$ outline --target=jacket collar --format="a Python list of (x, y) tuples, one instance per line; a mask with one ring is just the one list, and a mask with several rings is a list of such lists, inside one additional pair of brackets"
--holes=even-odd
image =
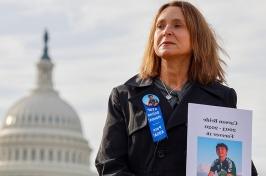
[(200, 88), (201, 89), (202, 89), (210, 94), (212, 94), (212, 95), (217, 97), (221, 99), (223, 99), (225, 95), (223, 94), (225, 93), (223, 87), (225, 87), (225, 86), (217, 82), (212, 82), (214, 83), (211, 83), (207, 85), (201, 85), (203, 84), (196, 83), (196, 86)]
[(168, 130), (176, 126), (183, 124), (187, 124), (188, 107), (188, 103), (190, 103), (205, 104), (207, 101), (199, 97), (205, 92), (206, 92), (214, 97), (217, 97), (217, 99), (223, 100), (225, 95), (224, 96), (225, 92), (220, 88), (224, 86), (218, 83), (214, 83), (206, 86), (193, 82), (191, 87), (185, 95), (178, 106), (174, 109), (169, 118), (169, 119), (166, 124), (166, 129)]
[[(199, 83), (193, 82), (192, 85), (200, 88), (215, 96), (220, 98), (224, 98), (224, 92), (221, 88), (221, 87), (225, 87), (224, 86), (217, 82), (213, 82), (213, 83), (207, 85), (203, 85)], [(125, 85), (136, 87), (144, 87), (151, 86), (153, 84), (154, 80), (153, 78), (143, 79), (140, 78), (138, 74), (134, 76), (127, 81), (126, 80)]]
[(195, 82), (192, 82), (192, 85), (190, 89), (187, 93), (183, 98), (179, 105), (174, 109), (172, 109), (170, 105), (157, 88), (152, 86), (154, 81), (152, 78), (144, 80), (140, 79), (138, 75), (136, 75), (129, 80), (124, 84), (128, 86), (139, 87), (145, 87), (147, 88), (143, 89), (137, 94), (129, 98), (129, 101), (140, 108), (143, 109), (142, 101), (142, 97), (147, 94), (150, 93), (157, 95), (161, 101), (161, 109), (164, 115), (166, 128), (168, 130), (178, 125), (185, 124), (187, 123), (187, 104), (190, 103), (201, 103), (197, 100), (196, 102), (197, 97), (202, 94), (202, 91), (206, 92), (218, 98), (219, 99), (223, 99), (225, 95), (223, 94), (225, 93), (223, 88), (224, 86), (216, 82), (213, 83), (205, 86)]
[(136, 75), (134, 76), (127, 81), (126, 80), (125, 85), (133, 86), (134, 87), (144, 87), (152, 85), (153, 81), (153, 79), (151, 78), (146, 79), (142, 79), (138, 76), (140, 75)]

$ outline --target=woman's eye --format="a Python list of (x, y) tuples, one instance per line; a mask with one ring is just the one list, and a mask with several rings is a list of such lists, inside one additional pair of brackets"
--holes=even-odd
[(164, 25), (162, 24), (157, 24), (157, 28), (159, 29), (163, 29), (164, 27)]

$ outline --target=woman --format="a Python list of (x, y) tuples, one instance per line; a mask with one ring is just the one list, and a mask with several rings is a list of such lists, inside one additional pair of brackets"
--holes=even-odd
[[(163, 175), (167, 176), (186, 175), (186, 152), (187, 130), (187, 111), (188, 103), (195, 103), (236, 108), (236, 91), (221, 84), (225, 82), (224, 71), (222, 67), (223, 61), (219, 58), (218, 53), (221, 49), (215, 39), (214, 34), (210, 28), (202, 15), (194, 6), (187, 2), (179, 1), (175, 1), (166, 4), (161, 7), (155, 17), (151, 30), (140, 73), (127, 81), (126, 83), (113, 89), (109, 99), (107, 120), (104, 128), (102, 142), (96, 160), (96, 166), (100, 175), (125, 176), (148, 176)], [(148, 100), (151, 95), (158, 101), (158, 106), (151, 106), (147, 105)], [(253, 176), (257, 175), (253, 166)]]

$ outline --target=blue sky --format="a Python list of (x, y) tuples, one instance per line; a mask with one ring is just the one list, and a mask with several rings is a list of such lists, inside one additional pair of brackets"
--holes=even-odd
[[(3, 119), (8, 109), (15, 101), (28, 94), (35, 87), (36, 75), (36, 64), (42, 54), (43, 44), (42, 40), (44, 29), (47, 28), (50, 34), (49, 46), (51, 59), (55, 63), (54, 76), (55, 87), (63, 98), (69, 102), (79, 112), (85, 135), (93, 149), (92, 158), (93, 162), (99, 144), (106, 115), (107, 101), (112, 87), (123, 83), (129, 78), (138, 72), (139, 67), (152, 19), (156, 11), (167, 0), (148, 0), (142, 1), (116, 0), (112, 1), (104, 0), (91, 1), (87, 0), (0, 0), (0, 56), (1, 60), (0, 69), (0, 119)], [(253, 159), (262, 175), (266, 175), (266, 171), (263, 163), (266, 163), (266, 143), (264, 135), (266, 123), (265, 114), (266, 94), (264, 94), (266, 71), (266, 63), (265, 59), (266, 51), (266, 19), (266, 1), (262, 0), (247, 1), (239, 0), (222, 1), (206, 0), (192, 1), (201, 11), (216, 32), (218, 40), (228, 53), (231, 59), (225, 58), (228, 85), (236, 90), (238, 97), (238, 108), (253, 110)]]

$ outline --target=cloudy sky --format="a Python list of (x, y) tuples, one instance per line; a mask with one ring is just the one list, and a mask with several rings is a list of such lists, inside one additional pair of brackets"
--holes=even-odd
[[(147, 38), (152, 19), (156, 11), (167, 0), (115, 0), (111, 1), (105, 0), (92, 1), (88, 0), (0, 0), (0, 62), (0, 118), (3, 119), (8, 108), (21, 97), (28, 95), (35, 86), (36, 72), (36, 63), (42, 55), (44, 29), (47, 28), (50, 34), (49, 49), (50, 55), (56, 66), (54, 72), (55, 87), (59, 91), (62, 98), (68, 101), (78, 112), (83, 124), (84, 133), (93, 149), (92, 158), (93, 162), (99, 144), (106, 115), (106, 107), (109, 94), (113, 87), (122, 83), (132, 76), (137, 73)], [(237, 0), (203, 0), (197, 1), (192, 1), (202, 12), (216, 32), (219, 41), (231, 58), (224, 58), (228, 65), (227, 74), (228, 85), (236, 90), (238, 94), (238, 108), (253, 110), (253, 159), (261, 175), (265, 175), (266, 151), (265, 129), (266, 123), (265, 115), (266, 95), (263, 90), (266, 85), (265, 79), (266, 73), (266, 63), (265, 59), (266, 53), (266, 19), (266, 1), (262, 0), (249, 1)]]

